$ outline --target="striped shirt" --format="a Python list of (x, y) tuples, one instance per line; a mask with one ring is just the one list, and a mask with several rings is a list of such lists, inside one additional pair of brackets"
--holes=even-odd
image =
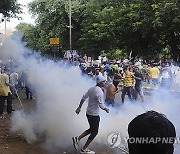
[(128, 71), (125, 75), (124, 81), (124, 85), (125, 87), (129, 87), (134, 86), (134, 83), (135, 81), (132, 73)]

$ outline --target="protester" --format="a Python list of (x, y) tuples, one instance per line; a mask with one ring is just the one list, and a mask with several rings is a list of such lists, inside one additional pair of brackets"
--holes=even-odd
[(97, 68), (95, 71), (95, 78), (98, 76), (103, 76), (103, 75), (100, 68)]
[(139, 68), (137, 67), (136, 66), (134, 71), (135, 73), (134, 72), (135, 80), (135, 100), (137, 100), (138, 94), (141, 98), (142, 102), (144, 102), (143, 90), (142, 85), (143, 77), (142, 73), (141, 73)]
[(5, 100), (7, 100), (7, 112), (8, 114), (12, 113), (13, 109), (12, 111), (12, 95), (10, 89), (10, 85), (9, 81), (8, 70), (5, 68), (6, 69), (2, 70), (2, 74), (0, 74), (0, 117), (3, 113), (3, 112)]
[(134, 98), (133, 93), (133, 88), (135, 84), (134, 75), (133, 76), (132, 72), (130, 72), (128, 67), (125, 67), (124, 69), (125, 75), (124, 79), (124, 83), (121, 97), (122, 99), (122, 103), (124, 103), (125, 95), (127, 94), (130, 100), (133, 100), (133, 96)]
[(122, 75), (118, 72), (120, 71), (114, 70), (114, 80), (113, 81), (116, 88), (117, 89), (118, 89), (118, 85), (122, 79)]
[(17, 72), (12, 72), (10, 75), (10, 84), (14, 86), (11, 86), (10, 88), (12, 93), (12, 97), (15, 98), (17, 97), (17, 93), (19, 88), (18, 82), (19, 84), (19, 76)]
[(180, 87), (180, 67), (177, 67), (177, 68), (174, 73), (174, 81), (178, 88)]
[(33, 92), (32, 87), (28, 82), (26, 78), (25, 85), (26, 95), (26, 99), (33, 99)]
[(27, 85), (25, 86), (26, 92), (26, 99), (33, 99), (33, 95), (32, 90), (29, 85)]
[(106, 92), (106, 96), (105, 103), (108, 107), (109, 106), (115, 107), (115, 94), (116, 94), (121, 90), (117, 89), (116, 88), (114, 84), (115, 81), (113, 79), (113, 83), (112, 81), (108, 86)]
[[(129, 154), (173, 154), (174, 148), (174, 138), (176, 137), (176, 133), (174, 125), (162, 114), (159, 113), (155, 111), (149, 111), (147, 112), (137, 116), (129, 123), (128, 128), (129, 139), (128, 142)], [(169, 141), (167, 144), (167, 142), (163, 142), (165, 139)], [(132, 139), (137, 142), (132, 142), (131, 143)], [(138, 142), (140, 140), (143, 142)]]
[(160, 83), (160, 86), (165, 89), (170, 89), (172, 84), (172, 73), (168, 66), (164, 65), (163, 64), (160, 72), (160, 81), (159, 79)]
[(90, 144), (96, 136), (98, 134), (100, 118), (99, 114), (99, 110), (100, 108), (108, 113), (109, 113), (109, 109), (104, 106), (104, 94), (101, 88), (103, 88), (105, 85), (105, 78), (102, 76), (98, 76), (96, 79), (96, 81), (97, 85), (89, 89), (86, 93), (82, 98), (80, 102), (79, 106), (76, 110), (76, 113), (79, 114), (81, 110), (81, 108), (84, 102), (88, 97), (89, 99), (86, 114), (90, 128), (82, 133), (80, 136), (73, 137), (73, 144), (75, 149), (78, 150), (79, 142), (81, 139), (90, 134), (90, 135), (82, 149), (81, 148), (80, 153), (85, 154), (95, 154), (95, 152), (88, 149), (88, 148)]
[(154, 67), (150, 68), (151, 76), (152, 84), (154, 85), (158, 85), (159, 81), (158, 83), (159, 74), (160, 72), (158, 67), (154, 64), (151, 65)]

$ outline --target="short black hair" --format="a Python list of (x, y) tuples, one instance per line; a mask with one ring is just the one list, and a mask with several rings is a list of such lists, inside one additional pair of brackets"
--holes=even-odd
[(133, 137), (136, 138), (144, 138), (142, 137), (149, 138), (161, 138), (159, 139), (166, 138), (173, 138), (173, 142), (169, 143), (161, 142), (160, 141), (156, 143), (130, 143), (128, 140), (129, 154), (173, 154), (174, 148), (174, 138), (176, 137), (176, 133), (175, 128), (172, 122), (169, 121), (166, 116), (155, 111), (148, 111), (148, 112), (141, 114), (136, 117), (130, 122), (128, 126), (128, 130), (129, 138)]
[(1, 70), (3, 72), (9, 72), (10, 70), (6, 67)]
[(126, 66), (122, 69), (124, 70), (122, 71), (129, 70), (129, 67), (127, 66)]

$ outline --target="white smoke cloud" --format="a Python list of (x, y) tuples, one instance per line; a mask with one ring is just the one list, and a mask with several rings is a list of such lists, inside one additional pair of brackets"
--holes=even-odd
[[(128, 137), (128, 135), (127, 131), (129, 122), (136, 116), (148, 111), (153, 110), (163, 114), (173, 123), (176, 129), (176, 136), (179, 137), (180, 135), (180, 127), (179, 122), (180, 118), (179, 118), (178, 114), (180, 111), (179, 97), (172, 92), (164, 90), (156, 90), (158, 91), (154, 91), (153, 96), (148, 98), (148, 96), (145, 101), (146, 102), (135, 102), (131, 103), (129, 102), (125, 102), (125, 104), (118, 109), (118, 114), (116, 110), (111, 109), (111, 115), (109, 116), (103, 114), (101, 124), (101, 129), (100, 134), (96, 140), (98, 143), (102, 143), (103, 140), (107, 145), (107, 137), (105, 140), (105, 136), (107, 136), (111, 133), (115, 132), (119, 132), (120, 133), (122, 138), (127, 137)], [(175, 150), (174, 154), (179, 154), (180, 150), (180, 143), (176, 144), (175, 145)], [(127, 145), (125, 144), (121, 144), (121, 147), (127, 147)]]
[(18, 111), (13, 115), (12, 120), (12, 131), (17, 131), (23, 133), (25, 138), (29, 143), (33, 142), (37, 139), (39, 135), (45, 135), (46, 141), (49, 145), (53, 145), (57, 147), (65, 147), (69, 146), (72, 142), (71, 140), (73, 135), (74, 136), (84, 130), (88, 125), (83, 113), (86, 107), (83, 107), (82, 113), (78, 116), (76, 116), (75, 111), (83, 94), (85, 93), (88, 88), (95, 84), (91, 79), (82, 76), (80, 70), (76, 67), (66, 66), (66, 67), (59, 62), (55, 62), (51, 60), (42, 60), (42, 57), (36, 53), (32, 54), (32, 51), (24, 47), (24, 46), (17, 38), (13, 37), (5, 40), (1, 49), (0, 54), (3, 60), (11, 58), (15, 59), (18, 64), (17, 70), (25, 72), (27, 76), (28, 81), (32, 86), (35, 91), (37, 103), (36, 110), (28, 114), (23, 111)]
[[(45, 145), (50, 149), (63, 147), (63, 149), (72, 145), (71, 137), (78, 135), (88, 128), (88, 124), (85, 115), (86, 104), (83, 107), (83, 111), (77, 116), (74, 111), (77, 107), (82, 96), (91, 86), (95, 85), (94, 81), (82, 76), (80, 71), (77, 67), (65, 66), (60, 62), (56, 62), (46, 59), (46, 60), (37, 53), (25, 48), (24, 45), (16, 35), (11, 38), (6, 39), (0, 51), (0, 57), (3, 59), (7, 59), (11, 58), (15, 59), (18, 64), (17, 70), (25, 72), (27, 76), (28, 82), (32, 85), (35, 90), (37, 103), (36, 108), (33, 112), (27, 113), (23, 110), (15, 112), (11, 120), (12, 122), (12, 132), (21, 132), (29, 144), (39, 139), (39, 137), (44, 137)], [(110, 109), (110, 113), (108, 114), (103, 111), (101, 113), (100, 131), (94, 142), (100, 144), (107, 144), (107, 135), (113, 132), (120, 132), (123, 136), (127, 136), (127, 131), (128, 123), (136, 116), (148, 110), (154, 110), (164, 114), (176, 125), (177, 137), (179, 134), (179, 119), (178, 115), (179, 111), (179, 103), (178, 99), (174, 99), (167, 94), (160, 95), (156, 95), (151, 99), (149, 99), (143, 103), (126, 103), (118, 109)], [(176, 150), (175, 154), (178, 154), (179, 145), (176, 145)]]

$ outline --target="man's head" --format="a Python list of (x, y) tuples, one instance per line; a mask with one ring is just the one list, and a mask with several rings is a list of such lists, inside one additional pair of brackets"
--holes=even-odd
[(3, 68), (2, 71), (2, 73), (8, 74), (9, 72), (9, 70), (7, 68)]
[(97, 75), (99, 75), (100, 71), (100, 68), (96, 68), (95, 73)]
[(96, 77), (96, 82), (99, 87), (104, 87), (105, 85), (106, 80), (103, 76), (99, 75)]
[(135, 66), (134, 68), (134, 72), (140, 72), (140, 71), (139, 67)]
[(123, 69), (124, 72), (127, 73), (129, 72), (129, 67), (127, 66), (126, 65)]
[[(142, 114), (136, 117), (130, 122), (128, 126), (128, 130), (129, 138), (132, 139), (130, 138), (149, 139), (145, 142), (139, 143), (130, 143), (130, 139), (128, 142), (129, 152), (129, 154), (173, 154), (174, 148), (173, 143), (174, 145), (174, 138), (176, 137), (176, 133), (174, 125), (167, 119), (164, 115), (154, 111), (149, 111), (147, 112)], [(162, 139), (170, 139), (172, 142), (167, 143), (162, 141), (164, 140)]]

